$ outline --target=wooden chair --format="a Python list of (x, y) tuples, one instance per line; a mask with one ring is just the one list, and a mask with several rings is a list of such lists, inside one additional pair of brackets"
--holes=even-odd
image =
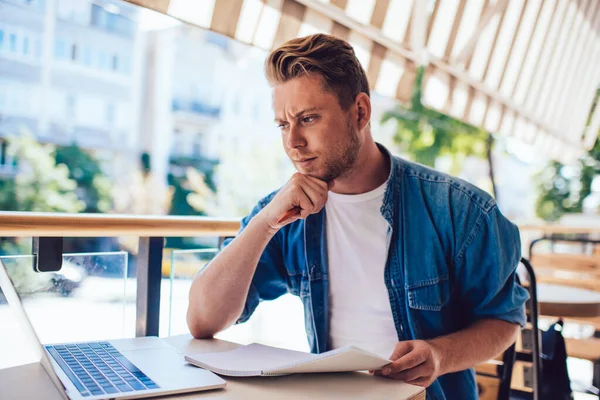
[[(548, 237), (544, 237), (533, 241), (530, 245), (529, 252), (531, 260), (535, 267), (536, 274), (539, 282), (557, 284), (597, 291), (600, 292), (600, 240), (593, 240), (585, 238), (574, 238), (561, 235)], [(600, 317), (592, 318), (570, 318), (566, 317), (562, 319), (572, 322), (593, 325), (596, 330), (593, 338), (566, 338), (567, 356), (592, 361), (594, 370), (593, 383), (594, 388), (600, 388)], [(579, 253), (558, 253), (553, 250), (560, 244), (571, 246), (572, 251), (574, 247), (579, 249)], [(548, 241), (550, 245), (551, 252), (534, 252), (540, 244)], [(590, 388), (594, 393), (597, 389)]]

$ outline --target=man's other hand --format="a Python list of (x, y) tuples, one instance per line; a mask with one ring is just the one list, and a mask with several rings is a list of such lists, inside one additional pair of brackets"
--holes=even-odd
[(390, 358), (392, 362), (374, 373), (376, 375), (404, 381), (410, 384), (426, 387), (430, 386), (437, 378), (441, 373), (442, 354), (436, 347), (427, 341), (419, 340), (398, 342)]

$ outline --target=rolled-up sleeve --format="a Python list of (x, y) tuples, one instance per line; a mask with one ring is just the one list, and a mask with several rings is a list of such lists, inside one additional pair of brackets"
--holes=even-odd
[[(261, 300), (272, 300), (277, 298), (287, 292), (287, 276), (281, 249), (277, 233), (267, 245), (260, 258), (255, 273), (251, 282), (242, 314), (235, 323), (237, 324), (245, 322), (251, 317)], [(243, 231), (254, 216), (259, 213), (272, 197), (272, 195), (260, 201), (248, 216), (242, 219), (240, 229), (237, 235)], [(223, 242), (222, 249), (235, 239), (229, 238)]]
[(521, 255), (521, 246), (518, 228), (502, 215), (495, 204), (487, 213), (482, 211), (471, 230), (455, 260), (456, 272), (461, 288), (460, 296), (467, 313), (470, 322), (488, 318), (504, 320), (508, 322), (518, 324), (524, 327), (526, 322), (525, 303), (529, 297), (527, 290), (517, 283), (516, 271)]

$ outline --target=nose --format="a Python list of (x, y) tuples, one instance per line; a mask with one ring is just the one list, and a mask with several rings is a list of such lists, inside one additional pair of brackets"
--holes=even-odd
[(290, 126), (285, 139), (286, 145), (290, 149), (299, 147), (303, 147), (307, 144), (303, 133), (301, 128), (295, 124)]

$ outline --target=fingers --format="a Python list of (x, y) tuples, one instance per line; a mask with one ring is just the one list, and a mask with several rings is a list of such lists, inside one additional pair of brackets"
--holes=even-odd
[(425, 362), (427, 358), (425, 354), (421, 352), (417, 352), (413, 351), (403, 356), (389, 365), (385, 367), (382, 371), (382, 375), (389, 375), (393, 374), (409, 369), (413, 368)]
[(302, 187), (307, 195), (310, 197), (311, 201), (315, 207), (314, 212), (318, 212), (324, 207), (328, 196), (326, 183), (324, 186), (314, 182), (308, 179)]
[(413, 381), (418, 380), (429, 375), (430, 369), (428, 365), (424, 362), (417, 366), (397, 373), (393, 373), (389, 375), (390, 378), (404, 381), (408, 383)]
[[(270, 228), (275, 231), (288, 224), (307, 217), (311, 214), (318, 213), (325, 205), (327, 199), (329, 184), (319, 179), (298, 173), (292, 176), (288, 182), (277, 194), (264, 211), (265, 220)], [(299, 209), (294, 211), (294, 215), (290, 215), (289, 211), (295, 208)]]
[(396, 360), (412, 351), (414, 347), (412, 342), (410, 341), (404, 341), (400, 342), (395, 346), (394, 350), (389, 358), (392, 361), (396, 361)]
[(401, 342), (397, 344), (390, 359), (394, 361), (383, 367), (381, 371), (374, 371), (375, 375), (383, 376), (389, 378), (404, 381), (408, 383), (420, 386), (427, 387), (433, 383), (439, 374), (439, 357), (430, 344), (425, 341), (416, 340)]
[(301, 207), (302, 209), (300, 214), (302, 218), (306, 218), (308, 215), (319, 212), (324, 206), (327, 200), (327, 184), (324, 182), (311, 177), (301, 175), (301, 176), (295, 178), (292, 189), (294, 194), (293, 203)]
[(297, 200), (300, 206), (301, 210), (298, 216), (302, 218), (307, 218), (310, 214), (314, 213), (317, 208), (311, 197), (311, 193), (314, 196), (314, 194), (308, 188), (304, 187), (299, 188), (300, 193), (298, 198), (297, 196)]

